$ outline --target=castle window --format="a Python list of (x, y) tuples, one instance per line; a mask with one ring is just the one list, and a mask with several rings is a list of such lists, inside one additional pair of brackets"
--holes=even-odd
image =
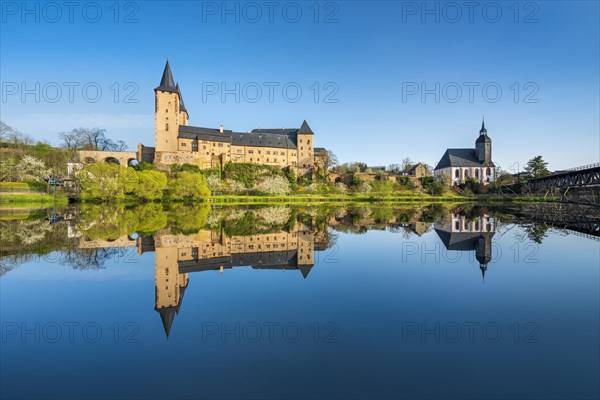
[(310, 140), (311, 139), (307, 140), (307, 144), (310, 145)]
[(184, 142), (182, 143), (181, 144), (182, 147), (186, 147), (186, 143)]
[(219, 142), (218, 147), (223, 147), (223, 145), (224, 144), (220, 143)]
[(271, 152), (270, 151), (266, 151), (266, 154), (270, 154)]
[(237, 152), (237, 154), (242, 154), (242, 150), (238, 149)]
[(302, 143), (302, 139), (299, 139), (299, 142)]
[(258, 154), (261, 154), (261, 150), (258, 150)]
[(206, 150), (206, 145), (203, 145), (203, 149)]
[(169, 126), (170, 125), (166, 124), (165, 129), (167, 132), (169, 130)]
[(252, 150), (248, 150), (249, 155), (250, 154), (253, 154), (255, 152)]

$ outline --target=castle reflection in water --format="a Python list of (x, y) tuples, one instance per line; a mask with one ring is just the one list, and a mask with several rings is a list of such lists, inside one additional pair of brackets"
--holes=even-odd
[[(174, 320), (181, 306), (184, 295), (189, 283), (188, 273), (206, 271), (223, 271), (241, 266), (260, 269), (297, 271), (305, 280), (315, 264), (315, 251), (325, 251), (330, 245), (330, 228), (336, 230), (346, 225), (343, 220), (331, 218), (325, 226), (319, 229), (314, 222), (295, 223), (294, 227), (273, 232), (239, 236), (227, 236), (223, 229), (216, 230), (202, 229), (194, 234), (177, 234), (164, 230), (148, 237), (133, 238), (124, 236), (112, 241), (87, 239), (82, 236), (79, 243), (79, 248), (137, 247), (137, 253), (155, 252), (155, 309), (160, 315), (167, 338)], [(448, 251), (474, 251), (483, 277), (492, 258), (492, 238), (496, 231), (495, 217), (483, 213), (469, 219), (455, 212), (438, 219), (434, 223), (421, 221), (399, 222), (393, 218), (384, 222), (362, 221), (359, 225), (354, 221), (354, 227), (362, 230), (379, 229), (383, 227), (398, 228), (421, 236), (428, 232), (431, 224)]]

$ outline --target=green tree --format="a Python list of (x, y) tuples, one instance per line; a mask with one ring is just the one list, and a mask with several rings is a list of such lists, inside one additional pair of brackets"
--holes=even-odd
[(133, 169), (110, 163), (99, 163), (84, 166), (75, 176), (76, 182), (80, 189), (80, 196), (82, 200), (108, 202), (120, 200), (124, 198), (126, 193), (135, 191), (138, 181), (136, 173)]
[(530, 159), (525, 167), (524, 171), (526, 175), (534, 178), (546, 176), (550, 174), (550, 172), (547, 168), (548, 163), (544, 161), (541, 155), (539, 155), (531, 159)]
[(198, 200), (210, 197), (211, 193), (208, 187), (205, 176), (201, 174), (193, 172), (184, 171), (176, 174), (175, 178), (169, 182), (169, 186), (171, 197), (175, 200), (183, 200), (185, 201)]
[(146, 170), (136, 172), (137, 180), (137, 186), (135, 192), (137, 196), (145, 200), (151, 201), (159, 199), (163, 196), (163, 190), (167, 188), (167, 178), (163, 173), (156, 171)]

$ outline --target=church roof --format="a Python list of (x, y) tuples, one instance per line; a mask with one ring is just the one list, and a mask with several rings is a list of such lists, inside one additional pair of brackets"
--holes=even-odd
[(466, 149), (447, 149), (435, 168), (437, 170), (448, 167), (471, 167), (494, 166), (494, 163), (492, 162), (487, 163), (479, 161), (476, 155), (475, 149)]
[(170, 67), (168, 60), (167, 60), (161, 81), (158, 87), (155, 88), (155, 92), (157, 90), (168, 92), (178, 93), (177, 87), (176, 87)]

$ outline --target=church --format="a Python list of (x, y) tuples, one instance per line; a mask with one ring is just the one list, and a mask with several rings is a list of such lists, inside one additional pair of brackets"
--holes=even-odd
[(222, 168), (227, 162), (242, 163), (251, 163), (274, 166), (280, 168), (293, 168), (301, 174), (312, 170), (315, 166), (314, 133), (305, 120), (299, 128), (255, 129), (250, 132), (240, 132), (224, 129), (222, 125), (218, 128), (199, 127), (188, 125), (189, 113), (184, 103), (181, 89), (173, 78), (168, 59), (159, 86), (155, 88), (155, 148), (145, 147), (138, 150), (142, 153), (142, 161), (150, 160), (159, 166), (166, 167), (170, 165), (187, 163), (197, 165), (203, 169), (218, 167)]
[(487, 184), (494, 182), (496, 178), (496, 167), (492, 160), (492, 142), (487, 133), (484, 120), (482, 124), (478, 137), (475, 142), (475, 148), (459, 148), (447, 149), (446, 151), (434, 169), (434, 176), (439, 181), (444, 174), (449, 178), (450, 185), (456, 186), (465, 182), (467, 178), (471, 177), (480, 182)]

